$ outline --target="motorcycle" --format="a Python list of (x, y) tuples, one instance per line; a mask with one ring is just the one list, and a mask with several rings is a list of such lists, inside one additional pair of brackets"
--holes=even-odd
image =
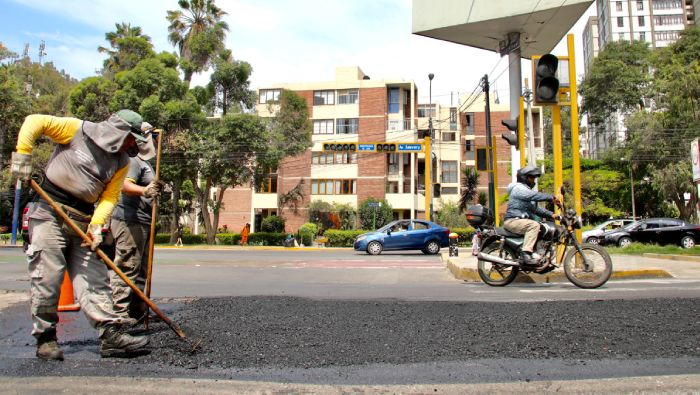
[(573, 209), (566, 209), (564, 202), (564, 190), (562, 186), (561, 191), (562, 198), (555, 202), (563, 214), (558, 223), (547, 221), (540, 222), (540, 229), (533, 256), (537, 261), (537, 265), (524, 264), (519, 258), (524, 239), (524, 235), (512, 233), (502, 228), (493, 227), (493, 216), (488, 208), (478, 205), (472, 206), (468, 209), (466, 217), (469, 222), (476, 230), (473, 240), (473, 253), (478, 259), (478, 272), (481, 279), (490, 286), (505, 286), (513, 282), (519, 272), (545, 274), (563, 266), (566, 277), (576, 286), (587, 289), (598, 288), (607, 282), (612, 273), (612, 262), (610, 256), (604, 248), (598, 245), (578, 242), (574, 231), (581, 228), (581, 220)]

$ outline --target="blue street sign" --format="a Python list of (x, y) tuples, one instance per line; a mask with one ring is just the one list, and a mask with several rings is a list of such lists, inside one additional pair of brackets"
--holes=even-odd
[(382, 205), (382, 203), (380, 202), (369, 202), (366, 204), (370, 207), (381, 207)]
[(422, 151), (422, 144), (399, 144), (398, 147), (398, 151), (404, 151), (417, 152)]
[(358, 144), (358, 150), (361, 151), (374, 151), (374, 144)]

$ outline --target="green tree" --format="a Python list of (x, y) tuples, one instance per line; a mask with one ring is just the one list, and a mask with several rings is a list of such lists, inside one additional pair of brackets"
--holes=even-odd
[(590, 123), (600, 125), (613, 113), (620, 111), (624, 113), (629, 113), (639, 109), (641, 100), (649, 95), (651, 83), (651, 52), (647, 43), (640, 41), (616, 41), (606, 44), (605, 48), (593, 62), (591, 69), (579, 86), (579, 92), (583, 98), (582, 112), (588, 113)]
[[(359, 203), (358, 212), (362, 229), (369, 230), (374, 230), (380, 228), (393, 220), (393, 210), (391, 205), (384, 199), (380, 200), (372, 197), (370, 197)], [(369, 203), (380, 203), (381, 207), (370, 206)]]
[(69, 111), (75, 116), (81, 119), (96, 122), (100, 122), (108, 118), (112, 112), (109, 106), (111, 99), (118, 88), (117, 84), (103, 77), (90, 77), (81, 81), (69, 94)]
[(246, 62), (233, 60), (230, 50), (222, 50), (213, 62), (214, 68), (208, 87), (210, 95), (213, 100), (213, 107), (222, 111), (225, 116), (229, 110), (233, 109), (239, 112), (248, 108), (252, 108), (255, 98), (255, 93), (250, 88), (250, 83), (249, 79), (252, 72), (252, 68), (250, 64)]
[(12, 72), (13, 66), (2, 66), (0, 69), (0, 165), (4, 166), (6, 160), (14, 149), (16, 144), (17, 134), (26, 115), (28, 115), (31, 109), (31, 101), (24, 91), (22, 81), (17, 78)]
[(108, 58), (104, 60), (103, 69), (103, 74), (108, 77), (113, 76), (119, 72), (132, 69), (143, 59), (155, 56), (151, 42), (151, 38), (147, 35), (142, 34), (142, 29), (137, 26), (132, 27), (130, 23), (123, 22), (115, 24), (116, 31), (106, 33), (105, 38), (109, 43), (110, 48), (102, 47), (98, 47), (98, 52), (108, 54)]
[[(453, 202), (440, 199), (439, 203), (440, 209), (435, 214), (435, 222), (443, 226), (450, 228), (463, 228), (469, 226), (465, 216), (461, 212), (463, 211), (458, 204)], [(472, 198), (470, 202), (474, 199)]]
[(465, 212), (469, 205), (473, 203), (476, 196), (478, 190), (479, 174), (473, 167), (464, 167), (463, 173), (460, 197), (458, 208), (460, 212)]
[(178, 47), (181, 60), (181, 67), (184, 72), (184, 80), (188, 86), (194, 73), (205, 70), (212, 57), (223, 47), (223, 43), (228, 27), (227, 23), (221, 20), (226, 13), (215, 4), (214, 0), (179, 0), (178, 4), (182, 10), (168, 10), (166, 19), (170, 24), (168, 28), (170, 42)]

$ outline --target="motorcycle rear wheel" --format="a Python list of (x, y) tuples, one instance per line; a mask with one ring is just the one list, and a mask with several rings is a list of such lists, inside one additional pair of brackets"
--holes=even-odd
[[(516, 277), (519, 271), (518, 267), (499, 264), (482, 260), (478, 260), (478, 273), (483, 282), (491, 286), (505, 286), (511, 283)], [(497, 256), (504, 259), (513, 260), (517, 260), (515, 253), (508, 247), (504, 247), (502, 256), (499, 254), (500, 242), (496, 242), (484, 247), (481, 251), (481, 253)]]
[(565, 273), (568, 279), (575, 285), (581, 288), (587, 289), (598, 288), (607, 282), (612, 273), (612, 263), (611, 258), (605, 249), (598, 245), (584, 243), (580, 247), (589, 264), (588, 270), (586, 270), (582, 257), (575, 248), (570, 248), (565, 255), (563, 263)]

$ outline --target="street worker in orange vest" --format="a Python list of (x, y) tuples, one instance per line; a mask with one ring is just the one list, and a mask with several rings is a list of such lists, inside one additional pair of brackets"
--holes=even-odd
[[(129, 159), (129, 169), (124, 182), (120, 199), (112, 214), (109, 227), (114, 240), (115, 255), (114, 264), (143, 292), (147, 276), (148, 246), (152, 216), (152, 210), (153, 200), (159, 196), (162, 190), (163, 182), (155, 179), (155, 173), (149, 161), (155, 157), (156, 153), (153, 141), (158, 138), (156, 130), (149, 124), (144, 122), (141, 127), (149, 140), (142, 142), (137, 142), (139, 149), (139, 154)], [(110, 280), (112, 288), (112, 295), (115, 312), (126, 319), (133, 318), (139, 323), (143, 321), (147, 312), (147, 306), (134, 292), (115, 272), (110, 270)]]
[(66, 211), (76, 224), (84, 229), (92, 242), (88, 245), (82, 244), (83, 240), (68, 227), (46, 201), (37, 196), (29, 212), (29, 234), (31, 243), (27, 251), (31, 295), (32, 333), (37, 339), (36, 357), (49, 360), (63, 360), (63, 352), (57, 344), (56, 328), (58, 321), (57, 307), (62, 280), (67, 269), (82, 309), (91, 325), (98, 329), (101, 342), (100, 351), (101, 357), (128, 357), (146, 353), (147, 337), (130, 335), (122, 331), (124, 324), (130, 324), (114, 312), (107, 267), (94, 252), (103, 240), (103, 228), (117, 201), (128, 169), (129, 157), (138, 154), (137, 140), (147, 140), (141, 129), (142, 116), (130, 110), (121, 110), (102, 122), (97, 123), (71, 118), (35, 114), (27, 116), (20, 130), (16, 150), (12, 155), (11, 170), (13, 177), (26, 181), (31, 178), (33, 145), (40, 136), (47, 136), (57, 144), (47, 164), (42, 189)]

